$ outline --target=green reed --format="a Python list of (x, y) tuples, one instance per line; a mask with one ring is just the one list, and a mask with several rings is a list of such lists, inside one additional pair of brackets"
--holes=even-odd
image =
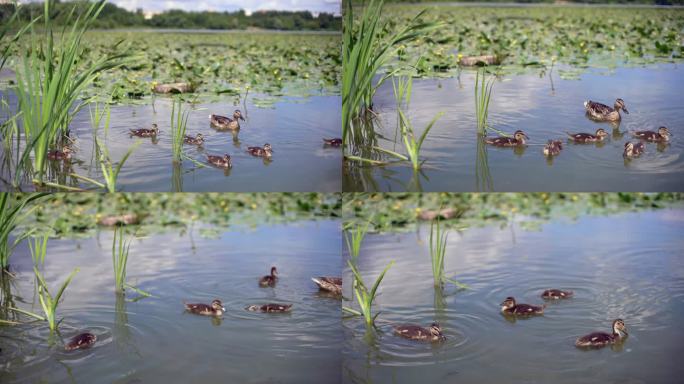
[(466, 288), (468, 286), (445, 276), (445, 266), (446, 252), (448, 236), (448, 232), (442, 230), (439, 220), (431, 224), (430, 235), (429, 239), (430, 245), (429, 247), (431, 259), (434, 284), (435, 287), (442, 287), (445, 283), (449, 282), (461, 288)]
[(356, 310), (350, 307), (342, 306), (344, 311), (356, 316), (363, 316), (367, 326), (374, 326), (376, 319), (380, 312), (373, 315), (372, 305), (377, 295), (377, 291), (386, 273), (394, 263), (394, 261), (390, 262), (376, 279), (371, 289), (369, 290), (357, 268), (357, 266), (348, 259), (348, 264), (351, 269), (356, 282), (356, 284), (353, 288), (360, 310)]
[(363, 225), (357, 224), (352, 227), (347, 228), (344, 233), (347, 246), (351, 258), (355, 263), (358, 258), (360, 252), (361, 244), (368, 231), (369, 225), (370, 227), (370, 222), (367, 222)]
[(129, 255), (130, 245), (133, 239), (131, 238), (126, 239), (126, 234), (124, 228), (115, 228), (112, 246), (112, 258), (115, 281), (115, 291), (119, 294), (123, 294), (127, 288), (133, 290), (141, 295), (146, 297), (151, 296), (151, 294), (127, 283), (126, 281), (127, 271), (127, 266)]
[[(121, 160), (115, 165), (110, 156), (107, 147), (100, 142), (99, 138), (96, 138), (96, 148), (98, 155), (97, 157), (105, 183), (104, 184), (96, 182), (94, 183), (102, 188), (106, 188), (111, 193), (115, 193), (117, 190), (117, 181), (122, 167), (133, 152), (142, 142), (138, 141), (130, 147)], [(92, 179), (91, 182), (95, 182)]]
[(485, 136), (488, 125), (488, 117), (489, 107), (494, 80), (494, 75), (487, 80), (486, 69), (482, 68), (477, 71), (474, 90), (475, 94), (475, 105), (477, 125), (478, 133), (483, 136)]
[(5, 192), (0, 192), (0, 268), (6, 271), (9, 267), (9, 259), (14, 249), (21, 241), (29, 236), (28, 232), (17, 237), (14, 241), (10, 241), (10, 235), (25, 218), (32, 212), (35, 207), (26, 210), (26, 207), (32, 202), (45, 196), (45, 194), (39, 194), (23, 195), (18, 199), (14, 199), (12, 194)]
[(31, 237), (28, 243), (29, 248), (33, 262), (34, 266), (40, 266), (44, 265), (47, 250), (47, 246), (49, 238), (49, 236), (46, 232), (42, 237), (39, 236)]
[(94, 136), (98, 133), (103, 120), (104, 118), (104, 133), (106, 137), (109, 131), (111, 116), (111, 108), (109, 104), (105, 103), (94, 102), (89, 104), (89, 111), (91, 126)]
[(183, 147), (187, 124), (190, 111), (189, 110), (183, 111), (183, 103), (181, 97), (174, 98), (171, 114), (172, 147), (173, 153), (173, 161), (178, 163), (182, 161), (183, 157)]

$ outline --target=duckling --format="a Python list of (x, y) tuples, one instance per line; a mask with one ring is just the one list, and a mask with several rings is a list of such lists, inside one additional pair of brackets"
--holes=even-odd
[(65, 350), (70, 351), (80, 349), (85, 349), (89, 348), (94, 345), (97, 340), (97, 336), (91, 333), (85, 332), (87, 333), (82, 333), (75, 336), (65, 345)]
[(232, 163), (231, 156), (227, 154), (223, 156), (207, 155), (207, 162), (217, 167), (221, 168), (228, 169), (232, 168)]
[(399, 325), (394, 327), (394, 333), (399, 336), (413, 340), (431, 341), (433, 342), (446, 340), (446, 338), (443, 334), (440, 325), (437, 323), (432, 323), (428, 329), (422, 327), (417, 325)]
[(596, 130), (595, 135), (587, 133), (580, 133), (572, 134), (566, 132), (570, 139), (577, 143), (584, 143), (601, 141), (609, 135), (602, 127)]
[(341, 296), (342, 290), (342, 277), (336, 277), (322, 276), (324, 277), (311, 278), (313, 282), (317, 284), (320, 290), (328, 291)]
[(562, 147), (562, 142), (559, 140), (553, 141), (555, 140), (549, 140), (547, 144), (543, 147), (543, 154), (546, 156), (555, 156), (559, 154), (563, 148)]
[(63, 160), (67, 160), (71, 159), (73, 151), (70, 147), (66, 146), (59, 150), (53, 150), (48, 152), (47, 155), (48, 160), (55, 161)]
[(526, 139), (529, 140), (529, 138), (522, 130), (518, 130), (514, 133), (513, 138), (505, 137), (489, 138), (485, 138), (485, 143), (496, 146), (502, 147), (506, 147), (521, 146), (526, 144)]
[(326, 146), (333, 147), (338, 147), (342, 145), (342, 140), (341, 138), (337, 138), (327, 139), (325, 138), (323, 139), (325, 147)]
[(603, 121), (617, 121), (621, 119), (620, 110), (622, 110), (627, 114), (629, 114), (622, 99), (618, 98), (616, 100), (613, 108), (598, 102), (594, 102), (590, 100), (584, 102), (584, 106), (588, 115), (594, 120)]
[(152, 129), (140, 128), (142, 129), (130, 129), (130, 131), (129, 136), (146, 137), (156, 137), (158, 134), (159, 130), (157, 124), (152, 124)]
[(637, 131), (632, 134), (636, 137), (647, 141), (656, 142), (665, 142), (669, 141), (670, 135), (669, 131), (666, 127), (662, 126), (658, 128), (658, 132), (648, 131)]
[(186, 310), (194, 314), (209, 316), (221, 316), (227, 310), (223, 306), (221, 301), (217, 299), (212, 301), (211, 305), (201, 304), (203, 303), (193, 304), (184, 303)]
[(259, 283), (260, 286), (274, 286), (277, 280), (278, 280), (277, 273), (278, 275), (277, 270), (275, 266), (272, 266), (271, 270), (270, 275), (267, 275), (260, 278)]
[(270, 159), (272, 157), (273, 149), (272, 151), (272, 146), (270, 144), (266, 143), (267, 144), (264, 144), (263, 148), (259, 147), (249, 147), (247, 148), (247, 152), (254, 156), (258, 157), (262, 157)]
[(268, 313), (281, 313), (290, 312), (292, 308), (293, 304), (281, 304), (267, 303), (269, 304), (257, 305), (250, 305), (245, 308), (246, 310), (251, 311), (261, 312)]
[(519, 315), (523, 316), (530, 315), (539, 315), (543, 314), (544, 309), (545, 305), (540, 306), (536, 306), (527, 304), (517, 304), (513, 297), (507, 297), (501, 304), (501, 310), (503, 314), (510, 315)]
[(184, 138), (184, 143), (189, 144), (201, 146), (204, 142), (204, 138), (202, 134), (200, 133), (196, 133), (198, 134), (194, 137), (187, 135)]
[(235, 110), (232, 119), (228, 117), (217, 115), (211, 114), (209, 117), (211, 126), (220, 129), (239, 130), (240, 128), (239, 120), (245, 120), (242, 115), (240, 110)]
[(639, 142), (639, 143), (634, 144), (630, 142), (626, 142), (624, 148), (623, 157), (628, 158), (637, 157), (641, 155), (644, 151), (644, 144)]
[(621, 319), (615, 319), (612, 324), (612, 334), (601, 332), (595, 332), (581, 337), (576, 340), (575, 345), (577, 347), (594, 347), (599, 348), (611, 344), (622, 342), (628, 335), (624, 321)]
[(541, 296), (544, 299), (553, 299), (553, 300), (569, 298), (573, 296), (575, 292), (571, 291), (565, 291), (557, 289), (548, 289), (543, 292)]

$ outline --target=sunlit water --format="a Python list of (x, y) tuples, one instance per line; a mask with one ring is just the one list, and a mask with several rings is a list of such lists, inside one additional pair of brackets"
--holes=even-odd
[[(585, 217), (575, 221), (563, 219), (542, 225), (540, 232), (522, 231), (518, 225), (501, 229), (497, 226), (470, 229), (449, 235), (445, 274), (469, 285), (471, 289), (459, 291), (449, 284), (441, 295), (435, 292), (429, 255), (429, 227), (421, 227), (415, 233), (372, 235), (366, 236), (359, 258), (361, 274), (372, 281), (391, 260), (395, 261), (382, 283), (375, 307), (380, 312), (378, 333), (367, 333), (362, 321), (353, 318), (342, 321), (345, 334), (343, 382), (406, 383), (424, 382), (435, 383), (532, 382), (577, 383), (627, 382), (632, 383), (671, 383), (684, 373), (678, 357), (682, 351), (684, 311), (684, 261), (682, 257), (684, 220), (684, 210), (665, 210), (654, 212), (629, 213), (603, 217)], [(508, 296), (514, 296), (520, 303), (543, 304), (540, 293), (549, 288), (574, 290), (575, 298), (549, 303), (544, 315), (528, 319), (509, 320), (500, 314), (500, 303)], [(621, 347), (584, 351), (573, 346), (577, 337), (595, 331), (609, 332), (612, 319), (624, 318), (630, 335)], [(448, 339), (442, 343), (411, 341), (392, 335), (392, 324), (413, 323), (427, 327), (433, 320), (440, 323)], [(351, 289), (347, 283), (345, 290), (347, 298)], [(347, 269), (345, 283), (351, 280)]]
[[(155, 295), (135, 302), (115, 298), (110, 252), (112, 232), (103, 230), (96, 238), (84, 240), (51, 240), (44, 273), (51, 288), (62, 282), (75, 266), (81, 269), (67, 289), (64, 302), (59, 306), (59, 316), (65, 317), (60, 331), (65, 340), (79, 332), (89, 331), (98, 335), (98, 343), (89, 350), (65, 352), (59, 337), (51, 338), (46, 323), (39, 323), (0, 328), (0, 380), (4, 383), (67, 382), (110, 383), (177, 382), (304, 383), (338, 382), (341, 356), (340, 300), (320, 294), (310, 277), (340, 274), (340, 234), (338, 222), (321, 221), (284, 225), (260, 226), (254, 229), (238, 228), (213, 239), (202, 238), (196, 233), (156, 235), (132, 242), (128, 271), (129, 282)], [(19, 273), (12, 293), (18, 306), (29, 310), (34, 295), (30, 256), (26, 253), (13, 256), (13, 269)], [(219, 320), (184, 312), (183, 301), (208, 303), (215, 298), (221, 298), (228, 312)], [(244, 311), (247, 305), (268, 302), (295, 304), (289, 314), (265, 314)], [(270, 265), (277, 265), (281, 279), (274, 288), (259, 288), (257, 278), (268, 273)], [(129, 299), (138, 295), (130, 291)]]
[[(369, 189), (387, 191), (411, 190), (444, 191), (660, 191), (681, 190), (684, 186), (684, 112), (680, 103), (681, 90), (684, 86), (684, 70), (680, 65), (662, 64), (640, 68), (592, 69), (581, 75), (579, 80), (562, 80), (556, 70), (542, 77), (533, 71), (520, 75), (506, 75), (494, 83), (489, 110), (490, 125), (510, 134), (519, 128), (528, 134), (531, 143), (525, 148), (500, 148), (487, 146), (486, 156), (478, 156), (474, 93), (475, 71), (463, 71), (460, 78), (415, 80), (408, 115), (418, 136), (437, 114), (444, 113), (430, 132), (421, 151), (421, 160), (425, 160), (421, 175), (415, 176), (407, 164), (360, 170), (349, 164), (344, 173), (344, 190)], [(397, 123), (396, 106), (390, 80), (376, 93), (375, 106), (380, 113), (378, 132), (390, 139), (380, 141), (382, 147), (405, 153), (400, 137), (394, 144)], [(646, 144), (645, 152), (641, 157), (626, 161), (622, 155), (625, 142), (636, 141), (629, 132), (639, 130), (654, 130), (663, 125), (668, 127), (672, 135), (670, 144)], [(624, 100), (629, 112), (617, 128), (608, 123), (596, 123), (586, 118), (583, 102), (588, 99), (612, 105), (617, 97)], [(610, 134), (602, 144), (575, 145), (567, 141), (566, 132), (576, 133), (581, 132), (594, 133), (601, 126)], [(566, 145), (559, 156), (548, 160), (542, 153), (542, 146), (550, 139), (561, 139)], [(488, 168), (480, 166), (487, 159)]]

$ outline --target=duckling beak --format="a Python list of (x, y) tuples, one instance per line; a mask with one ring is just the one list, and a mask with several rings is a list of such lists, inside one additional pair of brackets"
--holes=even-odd
[(625, 113), (628, 114), (629, 114), (628, 110), (623, 106), (622, 108)]
[(244, 121), (246, 121), (244, 117), (241, 115), (240, 115), (239, 119), (240, 119)]

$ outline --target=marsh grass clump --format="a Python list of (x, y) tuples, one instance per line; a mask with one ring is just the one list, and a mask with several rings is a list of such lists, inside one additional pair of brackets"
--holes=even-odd
[(353, 262), (355, 263), (358, 258), (360, 252), (360, 248), (363, 241), (368, 231), (370, 225), (369, 221), (362, 225), (358, 224), (353, 226), (349, 226), (344, 233), (347, 246), (350, 255)]
[(486, 136), (486, 131), (488, 127), (488, 117), (489, 107), (494, 80), (494, 75), (487, 80), (486, 69), (482, 68), (477, 71), (475, 85), (475, 108), (478, 133), (483, 136)]
[(101, 188), (106, 188), (108, 192), (113, 193), (117, 192), (117, 183), (118, 177), (123, 166), (134, 151), (141, 143), (141, 140), (132, 145), (116, 166), (110, 156), (107, 147), (100, 142), (99, 138), (96, 138), (96, 147), (97, 157), (105, 183), (97, 183)]
[(353, 288), (360, 310), (356, 310), (345, 306), (342, 307), (344, 311), (356, 316), (363, 316), (365, 323), (368, 327), (374, 326), (376, 319), (380, 312), (373, 315), (372, 305), (377, 295), (377, 291), (386, 273), (394, 263), (394, 261), (390, 262), (376, 279), (371, 289), (369, 291), (362, 277), (358, 270), (356, 265), (350, 261), (347, 262), (353, 274), (356, 283)]
[(124, 294), (126, 287), (146, 297), (151, 295), (151, 294), (131, 285), (126, 282), (127, 268), (130, 246), (132, 239), (126, 239), (126, 234), (124, 228), (117, 228), (114, 232), (112, 247), (112, 258), (115, 281), (115, 292), (118, 294)]
[(171, 114), (172, 147), (173, 153), (173, 161), (179, 163), (183, 160), (183, 147), (187, 124), (188, 119), (190, 112), (189, 110), (183, 111), (183, 103), (181, 97), (174, 98)]
[(461, 283), (455, 280), (447, 278), (445, 275), (445, 265), (446, 251), (448, 236), (448, 232), (442, 230), (439, 219), (431, 224), (430, 235), (429, 240), (430, 244), (429, 248), (430, 252), (434, 283), (435, 288), (441, 288), (444, 284), (448, 282), (453, 284), (460, 288), (467, 289), (467, 285)]
[(9, 267), (9, 259), (15, 247), (23, 240), (31, 234), (27, 232), (17, 237), (14, 241), (10, 241), (10, 235), (17, 227), (35, 208), (35, 206), (27, 210), (24, 209), (32, 202), (45, 196), (45, 194), (36, 194), (26, 195), (17, 200), (13, 199), (11, 194), (6, 192), (0, 192), (0, 267), (3, 271), (7, 271)]

